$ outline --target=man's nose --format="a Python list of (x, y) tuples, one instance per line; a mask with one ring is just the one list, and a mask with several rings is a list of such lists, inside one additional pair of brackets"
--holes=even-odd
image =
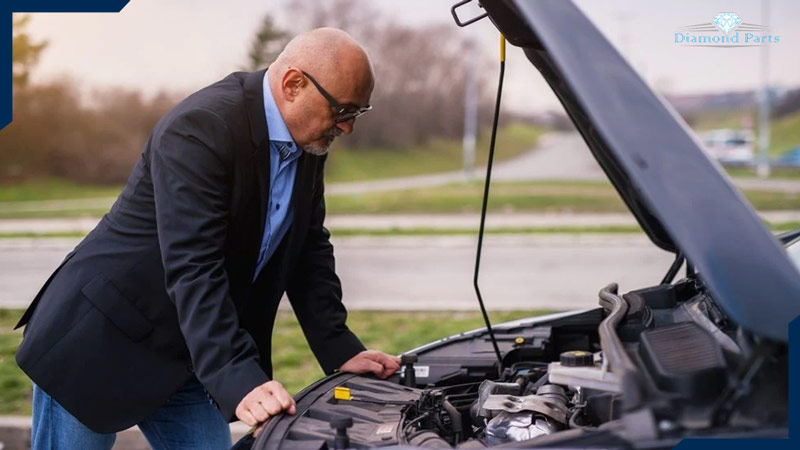
[(352, 133), (354, 126), (355, 118), (354, 118), (349, 119), (349, 120), (337, 123), (336, 127), (340, 129), (343, 133), (348, 135)]

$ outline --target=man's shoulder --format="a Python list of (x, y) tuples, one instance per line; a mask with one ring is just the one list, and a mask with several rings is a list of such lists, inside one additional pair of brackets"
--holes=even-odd
[(222, 156), (236, 153), (249, 154), (252, 145), (251, 140), (249, 109), (248, 104), (252, 102), (254, 79), (259, 73), (236, 72), (191, 94), (175, 106), (161, 118), (155, 126), (145, 150), (145, 157), (149, 159), (151, 154), (164, 152), (173, 148), (162, 144), (177, 136), (184, 136), (193, 141), (202, 143)]
[(261, 83), (256, 81), (259, 77), (259, 72), (234, 72), (224, 78), (189, 95), (164, 115), (154, 127), (153, 134), (156, 139), (169, 130), (174, 130), (176, 126), (186, 129), (206, 128), (211, 129), (217, 128), (221, 122), (230, 134), (236, 136), (249, 136), (250, 120), (248, 116), (248, 98), (263, 95), (257, 92)]
[(188, 96), (176, 106), (168, 114), (179, 115), (193, 110), (202, 109), (212, 112), (224, 120), (234, 119), (245, 114), (245, 81), (249, 73), (245, 72), (234, 72), (222, 79), (199, 90)]

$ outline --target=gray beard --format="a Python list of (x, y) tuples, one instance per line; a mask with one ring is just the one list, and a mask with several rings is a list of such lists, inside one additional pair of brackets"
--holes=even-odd
[(328, 153), (330, 145), (323, 146), (319, 145), (308, 145), (303, 147), (303, 150), (307, 153), (317, 156), (322, 156)]
[[(328, 153), (330, 146), (333, 142), (333, 139), (328, 145), (322, 145), (310, 144), (304, 147), (304, 151), (310, 154), (317, 156), (322, 156)], [(337, 127), (331, 127), (322, 137), (337, 137), (343, 134), (342, 130)]]

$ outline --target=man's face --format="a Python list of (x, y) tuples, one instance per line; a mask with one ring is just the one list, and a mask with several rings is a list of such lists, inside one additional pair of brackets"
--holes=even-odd
[[(297, 70), (292, 76), (302, 78), (295, 102), (297, 114), (293, 121), (296, 131), (290, 126), (290, 131), (297, 142), (306, 152), (316, 155), (323, 155), (327, 153), (335, 138), (343, 134), (350, 134), (354, 128), (355, 118), (349, 116), (368, 105), (372, 89), (372, 80), (355, 77), (332, 76), (328, 74), (312, 74)], [(344, 111), (344, 117), (338, 114), (339, 111)]]
[(345, 131), (337, 125), (334, 125), (322, 133), (319, 138), (302, 147), (308, 153), (319, 156), (326, 154), (328, 151), (335, 138), (341, 135)]

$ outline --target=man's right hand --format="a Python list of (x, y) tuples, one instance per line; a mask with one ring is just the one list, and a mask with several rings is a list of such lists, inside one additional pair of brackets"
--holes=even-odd
[(254, 426), (260, 425), (253, 434), (257, 436), (268, 419), (284, 411), (290, 414), (296, 414), (296, 405), (293, 399), (285, 389), (278, 381), (273, 380), (256, 387), (241, 400), (235, 411), (236, 416), (247, 425)]

